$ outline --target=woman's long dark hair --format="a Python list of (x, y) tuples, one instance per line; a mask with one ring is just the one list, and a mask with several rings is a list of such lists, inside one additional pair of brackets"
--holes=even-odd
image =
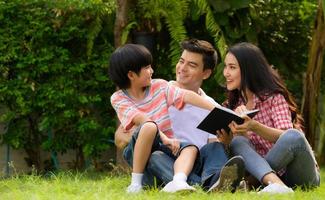
[(247, 88), (252, 92), (262, 101), (266, 99), (270, 96), (276, 94), (282, 94), (286, 100), (289, 106), (291, 112), (293, 123), (295, 128), (303, 129), (303, 119), (299, 113), (298, 109), (293, 97), (288, 90), (285, 85), (283, 81), (279, 75), (269, 64), (261, 50), (256, 46), (250, 43), (244, 43), (239, 43), (229, 48), (227, 52), (233, 54), (236, 58), (238, 62), (240, 68), (241, 74), (241, 85), (239, 90), (228, 91), (228, 102), (226, 103), (229, 108), (234, 109), (238, 106), (239, 100), (241, 97), (245, 104), (247, 102), (246, 89)]

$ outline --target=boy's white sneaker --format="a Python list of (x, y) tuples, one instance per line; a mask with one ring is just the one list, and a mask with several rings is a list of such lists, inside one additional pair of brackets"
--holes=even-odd
[(136, 184), (130, 184), (127, 188), (127, 190), (126, 188), (127, 193), (138, 193), (142, 191), (142, 185)]
[(181, 191), (193, 191), (197, 190), (193, 187), (189, 185), (188, 184), (186, 181), (178, 181), (172, 180), (174, 181), (171, 181), (167, 184), (165, 186), (161, 191), (171, 193), (173, 193)]
[(258, 192), (259, 194), (263, 193), (278, 194), (293, 193), (294, 191), (290, 188), (285, 185), (284, 185), (277, 183), (271, 183), (260, 191)]

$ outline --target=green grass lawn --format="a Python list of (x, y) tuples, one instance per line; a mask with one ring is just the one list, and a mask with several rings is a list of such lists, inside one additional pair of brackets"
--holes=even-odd
[[(208, 194), (198, 188), (197, 192), (171, 194), (163, 193), (156, 189), (148, 190), (135, 195), (125, 193), (125, 189), (129, 183), (130, 177), (126, 175), (113, 175), (109, 173), (101, 173), (89, 172), (77, 173), (61, 172), (56, 174), (52, 174), (46, 177), (43, 176), (31, 175), (18, 176), (5, 179), (0, 179), (0, 200), (41, 199), (67, 199), (71, 200), (76, 199), (106, 199), (125, 199), (129, 200), (140, 199), (154, 199), (158, 200), (169, 199), (178, 199), (194, 200), (198, 199), (203, 200), (220, 199), (224, 200), (231, 199), (247, 199), (251, 200), (270, 199), (290, 199), (294, 200), (305, 199), (325, 199), (325, 185), (321, 183), (321, 187), (309, 192), (297, 191), (293, 194), (279, 195), (260, 195), (255, 192), (238, 192), (234, 194), (228, 193), (214, 193)], [(325, 177), (325, 167), (322, 170), (322, 181)]]

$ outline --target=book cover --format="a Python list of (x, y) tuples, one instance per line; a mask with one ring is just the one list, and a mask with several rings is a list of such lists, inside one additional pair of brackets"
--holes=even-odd
[[(197, 127), (197, 128), (215, 135), (217, 130), (223, 129), (227, 131), (225, 132), (229, 132), (229, 128), (228, 125), (233, 121), (234, 121), (238, 124), (240, 124), (244, 123), (244, 119), (242, 118), (236, 113), (230, 109), (223, 107), (215, 107), (200, 123)], [(257, 114), (259, 110), (255, 109), (256, 110), (249, 110), (242, 114), (246, 115), (252, 118)]]

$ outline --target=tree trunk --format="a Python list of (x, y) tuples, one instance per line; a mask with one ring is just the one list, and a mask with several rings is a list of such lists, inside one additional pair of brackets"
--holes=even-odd
[(40, 172), (45, 169), (41, 160), (41, 133), (37, 130), (36, 125), (36, 117), (32, 117), (32, 114), (31, 116), (27, 118), (28, 124), (29, 122), (29, 127), (28, 132), (25, 133), (29, 135), (28, 136), (27, 142), (24, 148), (28, 156), (28, 158), (25, 158), (25, 160), (29, 166), (33, 167), (33, 170), (37, 170), (35, 171)]
[(122, 43), (122, 32), (125, 27), (126, 27), (128, 20), (128, 11), (130, 4), (132, 0), (117, 0), (117, 6), (115, 23), (114, 28), (114, 45), (116, 48), (120, 46)]
[(33, 170), (36, 170), (37, 173), (41, 172), (43, 170), (43, 166), (41, 161), (40, 150), (40, 146), (34, 143), (32, 148), (25, 148), (25, 151), (28, 156), (25, 160), (26, 161), (28, 166), (31, 167), (32, 167)]
[(324, 51), (325, 41), (325, 33), (324, 14), (322, 6), (322, 0), (319, 0), (316, 20), (310, 48), (309, 55), (307, 70), (305, 80), (304, 94), (302, 108), (303, 114), (305, 121), (305, 132), (307, 139), (310, 143), (313, 149), (317, 149), (317, 128), (319, 124), (318, 119), (319, 114), (318, 111), (319, 97), (320, 87), (321, 73), (323, 62)]
[(85, 158), (82, 147), (80, 146), (79, 145), (76, 149), (76, 159), (74, 168), (80, 170), (85, 169), (86, 165), (85, 167)]
[[(128, 20), (128, 12), (130, 4), (132, 0), (117, 0), (117, 4), (116, 17), (114, 28), (114, 44), (115, 48), (119, 47), (122, 43), (122, 32), (125, 27), (126, 27)], [(125, 168), (128, 166), (124, 159), (123, 158), (122, 153), (122, 149), (120, 149), (116, 148), (116, 163), (118, 166), (119, 167)], [(117, 126), (119, 125), (118, 123)]]

